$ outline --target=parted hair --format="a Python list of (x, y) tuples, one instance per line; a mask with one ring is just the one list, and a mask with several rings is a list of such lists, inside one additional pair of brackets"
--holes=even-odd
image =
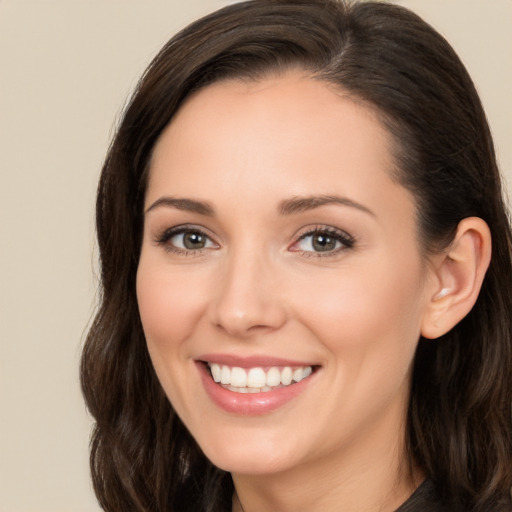
[(491, 135), (479, 97), (464, 66), (446, 40), (420, 18), (405, 8), (383, 2), (328, 0), (255, 0), (230, 5), (191, 24), (171, 39), (156, 56), (140, 80), (119, 123), (102, 170), (97, 194), (96, 221), (101, 273), (98, 311), (88, 331), (81, 361), (81, 385), (87, 405), (95, 421), (90, 457), (93, 485), (100, 504), (106, 511), (173, 512), (230, 510), (233, 485), (230, 475), (210, 464), (176, 414), (159, 384), (149, 357), (137, 305), (135, 283), (143, 229), (143, 204), (152, 151), (158, 138), (188, 96), (211, 83), (227, 79), (254, 80), (292, 68), (303, 69), (314, 78), (334, 85), (375, 111), (392, 138), (396, 180), (413, 193), (416, 202), (418, 234), (425, 254), (445, 248), (451, 241), (460, 220), (474, 215), (486, 221), (492, 233), (492, 260), (473, 310), (453, 329), (437, 340), (420, 339), (415, 357), (407, 422), (406, 441), (410, 462), (419, 466), (435, 483), (442, 499), (454, 510), (473, 512), (511, 512), (512, 438), (512, 293), (511, 230)]

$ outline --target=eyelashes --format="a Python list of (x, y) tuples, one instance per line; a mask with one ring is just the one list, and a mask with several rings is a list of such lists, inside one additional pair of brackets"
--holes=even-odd
[[(354, 247), (355, 241), (353, 236), (340, 229), (328, 226), (315, 226), (300, 234), (292, 244), (288, 246), (288, 251), (295, 252), (308, 257), (322, 257), (338, 255), (341, 251), (345, 251)], [(211, 250), (219, 249), (220, 245), (207, 231), (197, 226), (187, 224), (166, 229), (154, 239), (155, 245), (162, 246), (167, 252), (187, 256), (201, 255)]]
[(290, 251), (303, 253), (304, 255), (308, 254), (318, 256), (327, 256), (337, 254), (342, 250), (351, 249), (354, 245), (355, 241), (353, 237), (344, 231), (332, 227), (318, 226), (313, 229), (311, 229), (301, 235), (297, 241), (289, 248)]
[(183, 225), (167, 229), (155, 238), (156, 245), (162, 246), (167, 252), (186, 255), (193, 255), (206, 250), (217, 249), (220, 247), (213, 239), (210, 235), (203, 230), (193, 225)]

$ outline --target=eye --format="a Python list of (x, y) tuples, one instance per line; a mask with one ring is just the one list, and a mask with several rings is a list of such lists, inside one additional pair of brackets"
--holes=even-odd
[(341, 250), (353, 247), (354, 241), (352, 237), (343, 231), (333, 228), (318, 228), (301, 235), (298, 241), (294, 243), (290, 250), (299, 252), (310, 253), (319, 255), (329, 255), (338, 253)]
[(160, 236), (156, 240), (156, 244), (164, 246), (166, 250), (177, 253), (188, 254), (207, 249), (214, 249), (219, 247), (208, 235), (198, 228), (182, 226), (180, 227), (172, 228), (167, 230)]
[(169, 240), (175, 247), (183, 249), (192, 250), (202, 249), (208, 247), (213, 246), (211, 240), (204, 234), (200, 232), (196, 231), (188, 231), (176, 234), (169, 239)]

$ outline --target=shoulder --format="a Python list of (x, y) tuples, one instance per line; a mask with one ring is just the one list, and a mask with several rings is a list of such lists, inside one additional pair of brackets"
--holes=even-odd
[(434, 484), (431, 480), (425, 480), (409, 498), (406, 502), (401, 505), (395, 512), (456, 512), (444, 506), (440, 499)]
[[(441, 499), (433, 481), (428, 479), (423, 482), (409, 498), (406, 502), (401, 505), (395, 512), (470, 512), (467, 508), (448, 505)], [(496, 502), (496, 505), (492, 509), (497, 512), (512, 511), (512, 501), (506, 496), (503, 501)], [(490, 508), (486, 508), (485, 512), (491, 512)], [(484, 510), (479, 508), (478, 510)]]

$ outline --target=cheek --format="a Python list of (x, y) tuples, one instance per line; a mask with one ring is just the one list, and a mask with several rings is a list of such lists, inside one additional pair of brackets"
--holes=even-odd
[(364, 359), (365, 364), (380, 365), (383, 360), (395, 361), (402, 365), (411, 358), (419, 338), (422, 301), (421, 290), (421, 270), (415, 257), (401, 265), (395, 264), (393, 258), (373, 259), (373, 265), (363, 265), (346, 269), (338, 275), (337, 279), (327, 275), (313, 287), (308, 287), (308, 293), (300, 295), (301, 301), (300, 308), (304, 322), (326, 346), (332, 352), (350, 355), (350, 360)]
[(327, 374), (331, 377), (330, 390), (340, 390), (332, 396), (339, 406), (329, 409), (329, 404), (325, 404), (325, 417), (334, 416), (333, 425), (356, 425), (360, 428), (370, 425), (375, 417), (395, 403), (394, 412), (400, 413), (407, 399), (411, 366), (418, 340), (421, 311), (421, 297), (419, 293), (420, 274), (416, 269), (396, 268), (382, 264), (381, 268), (352, 269), (340, 277), (340, 286), (334, 286), (327, 280), (308, 294), (304, 294), (300, 308), (302, 321), (322, 344), (328, 354), (325, 359)]
[(185, 398), (191, 386), (190, 377), (190, 358), (189, 347), (186, 342), (190, 337), (198, 323), (203, 310), (204, 295), (199, 287), (195, 286), (185, 276), (185, 272), (175, 273), (169, 272), (169, 269), (141, 258), (138, 271), (136, 284), (138, 305), (149, 354), (155, 371), (164, 391), (178, 413), (186, 411), (188, 407)]
[(198, 321), (204, 309), (204, 299), (205, 295), (199, 287), (195, 286), (193, 281), (186, 278), (183, 273), (162, 272), (158, 268), (147, 264), (141, 259), (137, 275), (137, 298), (142, 322), (147, 341), (150, 349), (156, 346), (161, 350), (171, 350), (177, 348), (186, 338)]

